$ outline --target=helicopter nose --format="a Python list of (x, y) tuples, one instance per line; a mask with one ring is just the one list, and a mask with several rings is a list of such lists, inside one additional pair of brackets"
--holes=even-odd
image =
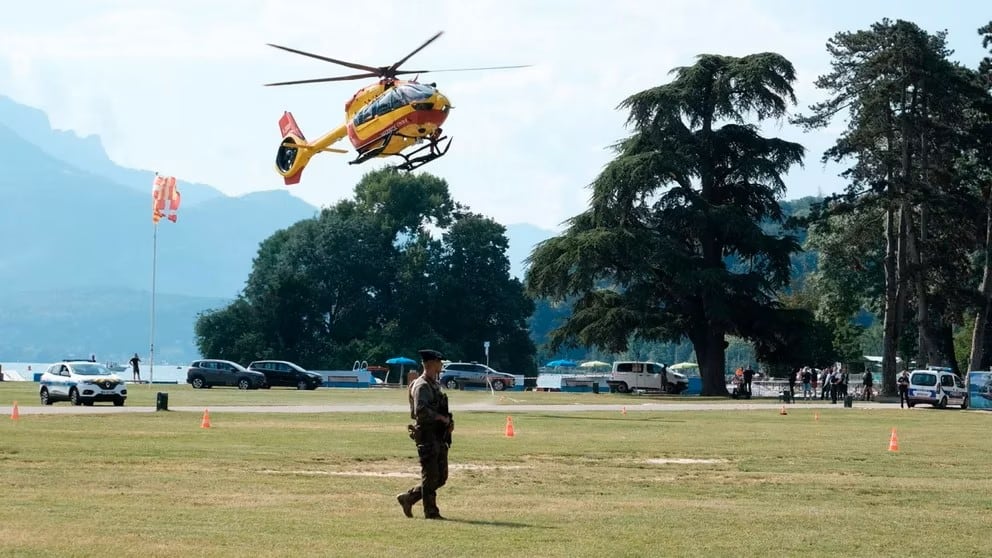
[(437, 99), (435, 105), (441, 110), (446, 110), (451, 108), (451, 104), (448, 98), (444, 95), (439, 92), (437, 94)]

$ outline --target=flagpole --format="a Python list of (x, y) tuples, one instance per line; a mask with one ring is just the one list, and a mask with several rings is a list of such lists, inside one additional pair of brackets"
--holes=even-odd
[(151, 313), (150, 336), (149, 376), (149, 385), (153, 384), (154, 370), (155, 325), (155, 305), (156, 283), (157, 247), (157, 231), (158, 223), (153, 223), (153, 247), (152, 276), (151, 299)]
[[(170, 221), (176, 222), (178, 209), (180, 204), (180, 193), (176, 186), (176, 181), (174, 177), (160, 177), (156, 171), (152, 189), (153, 207), (153, 243), (151, 301), (149, 371), (149, 384), (154, 383), (155, 319), (155, 308), (157, 264), (157, 229), (159, 220), (164, 216)], [(168, 206), (168, 216), (165, 212), (166, 201)]]

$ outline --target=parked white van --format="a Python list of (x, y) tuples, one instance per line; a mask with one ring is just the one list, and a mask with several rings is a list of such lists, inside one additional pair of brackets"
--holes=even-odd
[(968, 390), (966, 384), (948, 368), (941, 368), (933, 367), (925, 370), (913, 370), (910, 374), (910, 383), (908, 393), (908, 403), (911, 408), (917, 403), (926, 403), (938, 408), (945, 408), (949, 405), (960, 405), (960, 409), (968, 409)]
[(675, 394), (685, 391), (688, 387), (688, 378), (683, 374), (673, 371), (669, 371), (665, 365), (654, 362), (620, 361), (614, 363), (610, 377), (607, 382), (611, 389), (623, 393), (639, 390)]

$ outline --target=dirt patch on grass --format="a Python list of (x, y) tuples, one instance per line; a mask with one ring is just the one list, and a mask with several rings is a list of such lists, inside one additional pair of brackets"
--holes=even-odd
[(449, 464), (449, 470), (465, 470), (478, 471), (501, 470), (510, 470), (529, 469), (533, 467), (518, 465), (489, 465), (483, 464), (463, 463), (461, 464), (456, 463), (452, 464)]
[[(398, 470), (331, 470), (309, 469), (287, 470), (266, 469), (255, 471), (260, 474), (287, 475), (314, 476), (340, 476), (371, 477), (416, 478), (420, 476), (419, 469)], [(487, 471), (510, 470), (528, 469), (533, 467), (517, 465), (495, 465), (468, 463), (453, 463), (448, 465), (450, 471)]]
[(308, 476), (349, 476), (372, 477), (389, 477), (416, 478), (420, 476), (419, 472), (407, 471), (336, 471), (314, 470), (259, 470), (259, 474), (295, 475)]
[(657, 458), (645, 460), (645, 463), (652, 464), (720, 464), (730, 462), (726, 459), (712, 458), (704, 458), (700, 459), (696, 458)]

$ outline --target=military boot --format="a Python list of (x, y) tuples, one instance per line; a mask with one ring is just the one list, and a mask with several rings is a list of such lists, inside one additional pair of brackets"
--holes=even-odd
[(396, 496), (397, 500), (401, 506), (404, 514), (407, 518), (412, 518), (413, 516), (412, 508), (414, 504), (407, 493), (402, 493)]

